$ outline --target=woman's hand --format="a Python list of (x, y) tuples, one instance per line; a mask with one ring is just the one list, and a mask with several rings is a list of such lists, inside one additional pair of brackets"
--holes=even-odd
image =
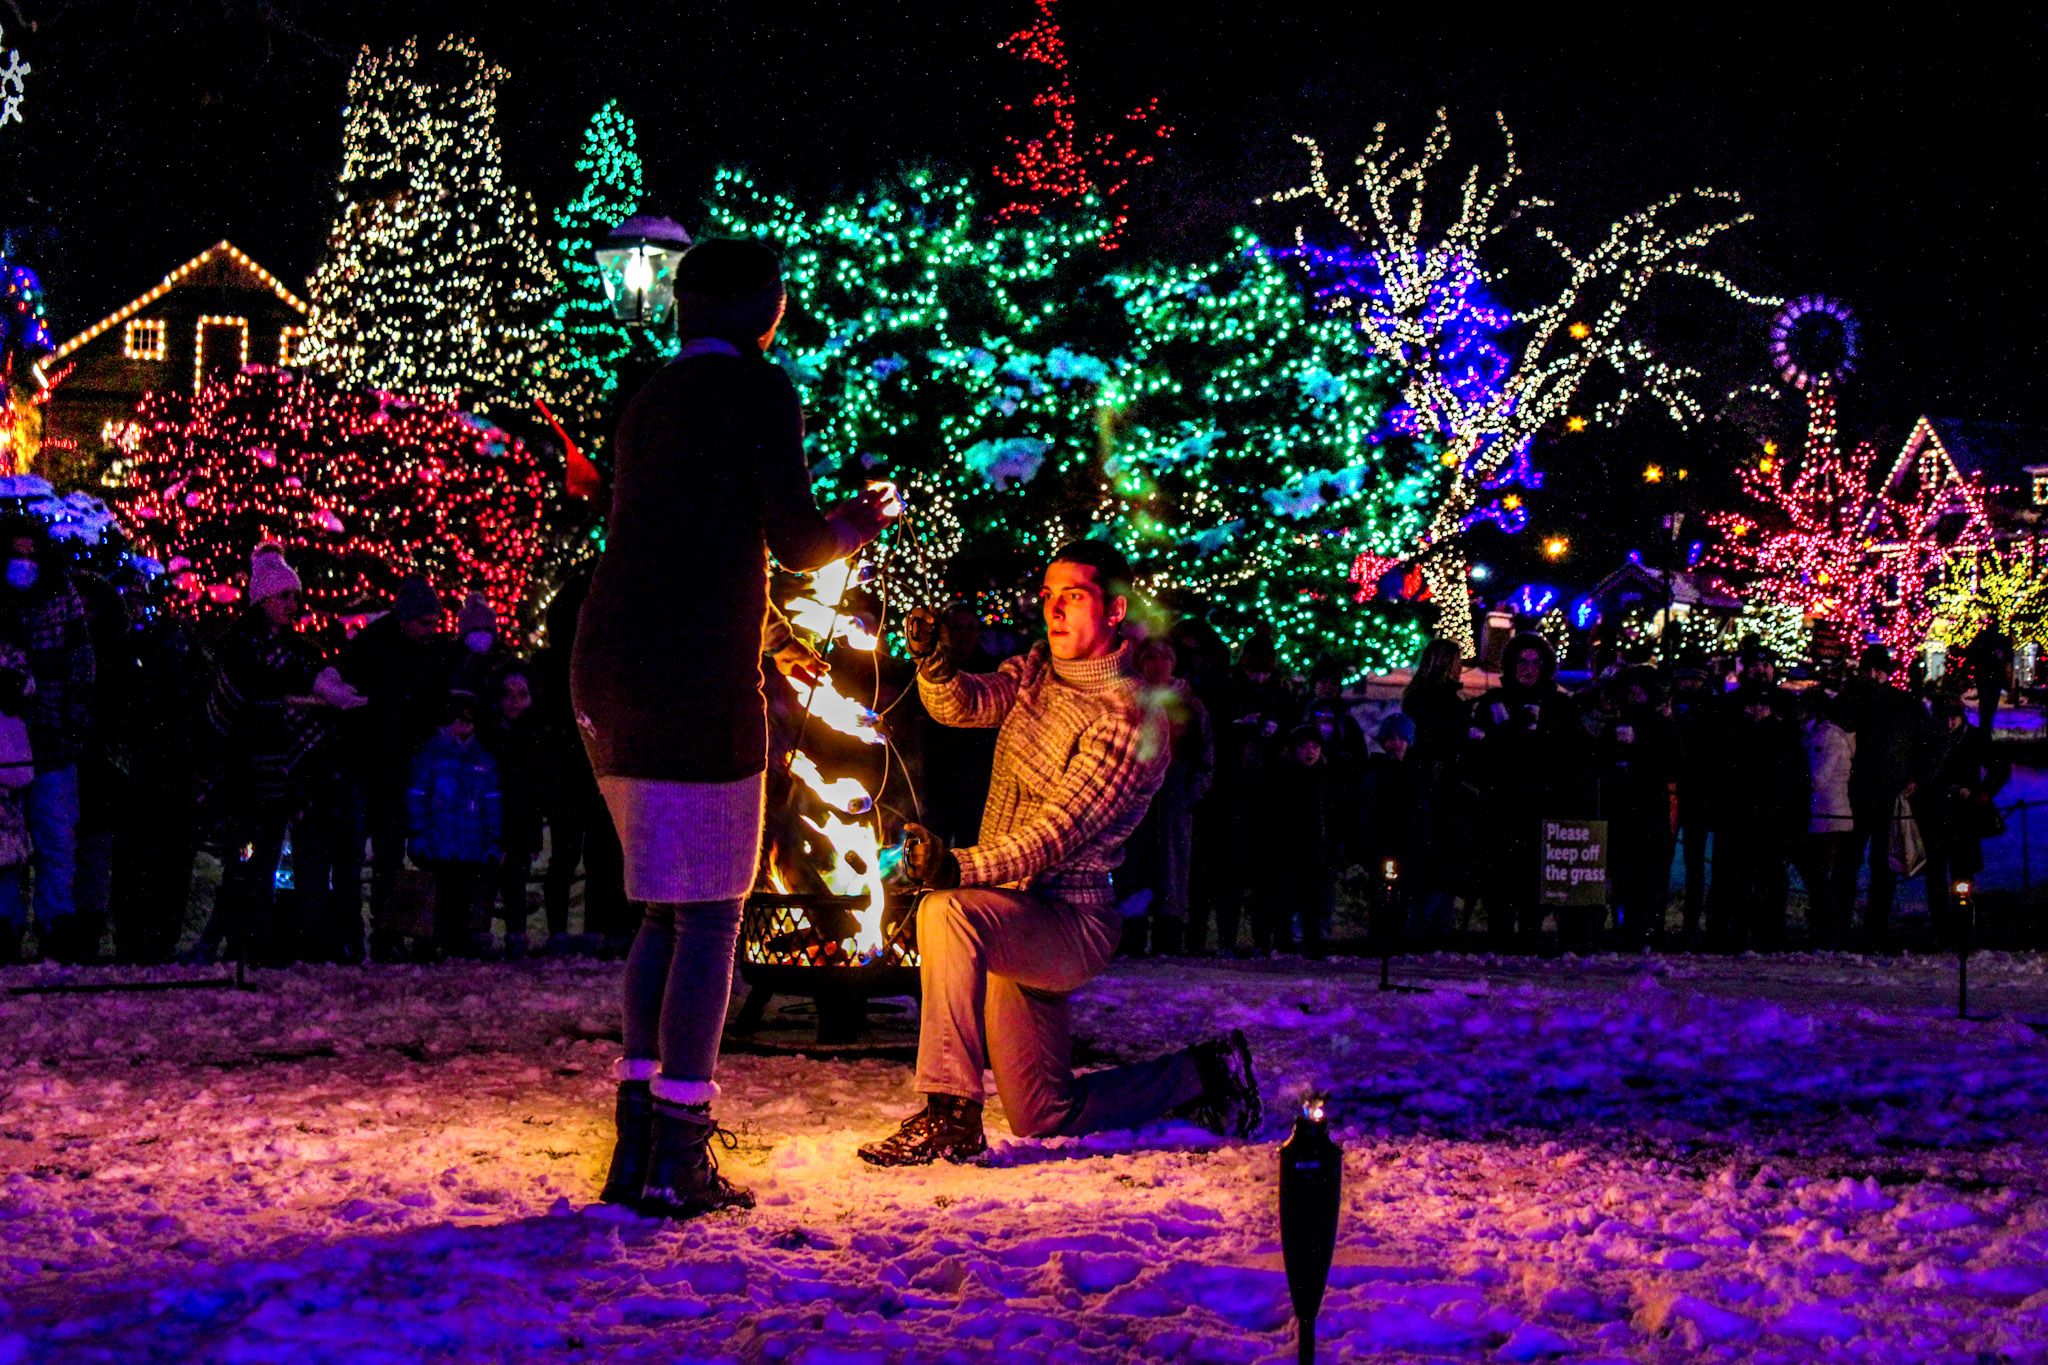
[(818, 652), (799, 639), (793, 637), (771, 655), (779, 673), (806, 687), (816, 687), (830, 672), (830, 665)]

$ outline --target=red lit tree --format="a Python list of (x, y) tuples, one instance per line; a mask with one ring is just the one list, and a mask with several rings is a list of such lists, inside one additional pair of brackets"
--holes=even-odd
[(1845, 455), (1830, 441), (1809, 441), (1806, 453), (1796, 466), (1776, 455), (1774, 447), (1738, 471), (1748, 506), (1742, 511), (1709, 513), (1708, 522), (1723, 536), (1716, 561), (1748, 582), (1753, 597), (1774, 605), (1795, 607), (1811, 617), (1858, 629), (1867, 623), (1863, 570), (1868, 559), (1863, 529), (1872, 505), (1871, 474), (1875, 449), (1861, 442)]
[(516, 616), (540, 551), (556, 484), (525, 445), (496, 427), (434, 400), (343, 387), (313, 374), (251, 367), (192, 396), (163, 391), (146, 398), (138, 413), (143, 432), (126, 481), (133, 522), (143, 543), (165, 561), (176, 583), (204, 609), (229, 609), (241, 599), (250, 551), (266, 539), (283, 543), (305, 583), (307, 605), (317, 612), (338, 612), (364, 598), (387, 599), (406, 573), (422, 573), (445, 593), (480, 589), (506, 620)]
[(1000, 46), (1029, 66), (1042, 68), (1046, 85), (1030, 101), (1048, 124), (1034, 136), (1006, 138), (1010, 161), (992, 168), (996, 179), (1015, 196), (993, 215), (998, 222), (1021, 215), (1039, 216), (1062, 201), (1079, 201), (1092, 196), (1102, 205), (1110, 224), (1100, 240), (1104, 250), (1117, 250), (1127, 219), (1128, 188), (1133, 173), (1156, 160), (1157, 144), (1170, 137), (1174, 129), (1161, 118), (1156, 97), (1124, 114), (1106, 129), (1098, 128), (1085, 115), (1071, 81), (1068, 56), (1055, 12), (1058, 0), (1035, 0), (1037, 19), (1005, 40)]

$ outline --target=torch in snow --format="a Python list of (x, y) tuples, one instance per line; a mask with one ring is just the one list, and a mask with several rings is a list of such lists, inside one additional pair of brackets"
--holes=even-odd
[(1279, 1193), (1283, 1259), (1298, 1326), (1298, 1358), (1302, 1365), (1311, 1365), (1315, 1357), (1315, 1323), (1325, 1291), (1335, 1246), (1341, 1195), (1342, 1151), (1327, 1132), (1324, 1096), (1312, 1095), (1305, 1101), (1288, 1140), (1281, 1145)]

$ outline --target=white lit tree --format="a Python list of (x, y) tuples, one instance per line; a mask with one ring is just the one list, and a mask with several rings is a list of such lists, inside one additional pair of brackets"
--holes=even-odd
[(499, 419), (526, 411), (549, 349), (548, 321), (558, 295), (558, 280), (539, 243), (537, 213), (529, 197), (505, 182), (495, 124), (497, 92), (507, 74), (465, 39), (450, 36), (426, 52), (415, 38), (382, 53), (363, 48), (350, 75), (338, 191), (340, 207), (311, 287), (315, 314), (305, 353), (308, 362), (354, 386), (433, 394)]
[[(1671, 194), (1613, 223), (1591, 249), (1576, 248), (1546, 226), (1535, 225), (1534, 236), (1555, 253), (1562, 272), (1541, 303), (1515, 312), (1498, 339), (1508, 362), (1492, 383), (1472, 383), (1453, 329), (1467, 324), (1473, 297), (1505, 297), (1497, 239), (1528, 211), (1551, 207), (1550, 202), (1514, 194), (1521, 170), (1505, 119), (1497, 117), (1505, 145), (1504, 163), (1490, 178), (1477, 163), (1466, 170), (1448, 214), (1431, 198), (1431, 183), (1452, 142), (1446, 113), (1442, 110), (1419, 152), (1389, 144), (1384, 123), (1354, 163), (1355, 179), (1336, 184), (1318, 142), (1297, 134), (1310, 159), (1308, 182), (1271, 196), (1271, 203), (1314, 200), (1353, 235), (1372, 266), (1373, 287), (1333, 301), (1353, 311), (1366, 349), (1401, 373), (1404, 400), (1443, 441), (1439, 458), (1450, 477), (1441, 484), (1416, 551), (1435, 598), (1446, 606), (1441, 628), (1471, 650), (1469, 615), (1450, 606), (1467, 600), (1465, 533), (1481, 520), (1500, 520), (1521, 507), (1521, 488), (1531, 485), (1530, 450), (1537, 436), (1614, 418), (1640, 400), (1653, 400), (1683, 425), (1703, 415), (1690, 387), (1698, 371), (1660, 357), (1629, 328), (1631, 312), (1653, 283), (1666, 276), (1688, 276), (1753, 305), (1778, 302), (1745, 291), (1701, 259), (1715, 238), (1748, 220), (1734, 193), (1700, 189)], [(1595, 400), (1587, 383), (1598, 375), (1612, 380)]]

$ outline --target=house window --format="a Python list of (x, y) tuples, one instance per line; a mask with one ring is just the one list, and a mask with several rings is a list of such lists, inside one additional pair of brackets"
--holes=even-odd
[(2033, 501), (2036, 506), (2048, 506), (2048, 468), (2042, 468), (2031, 471), (2033, 476)]
[(287, 326), (281, 329), (278, 343), (277, 362), (282, 367), (296, 366), (301, 362), (300, 354), (307, 328), (296, 326)]
[(142, 361), (163, 361), (167, 355), (167, 324), (161, 319), (132, 319), (126, 325), (124, 336), (124, 354), (127, 359)]

